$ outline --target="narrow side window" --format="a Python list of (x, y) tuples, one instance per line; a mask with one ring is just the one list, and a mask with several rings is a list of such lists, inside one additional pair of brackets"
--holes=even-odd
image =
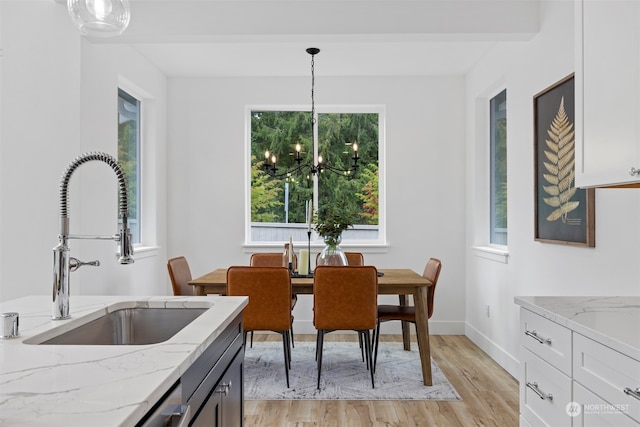
[(141, 243), (140, 204), (140, 132), (141, 125), (140, 120), (140, 101), (122, 89), (118, 89), (118, 160), (126, 174), (128, 194), (129, 224), (132, 233), (133, 243)]
[(507, 230), (507, 93), (505, 89), (490, 100), (490, 243), (493, 244), (506, 246), (508, 241)]

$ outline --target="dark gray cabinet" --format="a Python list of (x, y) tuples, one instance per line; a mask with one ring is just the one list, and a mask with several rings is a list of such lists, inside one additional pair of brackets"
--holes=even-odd
[(143, 427), (162, 426), (198, 427), (205, 426), (238, 427), (243, 425), (243, 375), (244, 349), (242, 327), (242, 316), (238, 315), (188, 369), (170, 391), (138, 425)]

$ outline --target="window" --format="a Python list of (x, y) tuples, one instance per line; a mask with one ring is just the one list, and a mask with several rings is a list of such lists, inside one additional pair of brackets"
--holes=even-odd
[(140, 220), (140, 131), (141, 126), (140, 119), (140, 101), (120, 88), (118, 91), (118, 160), (126, 174), (128, 196), (129, 224), (132, 236), (133, 243), (141, 243)]
[(490, 243), (498, 245), (507, 245), (507, 98), (505, 89), (490, 100)]
[[(251, 189), (248, 239), (249, 243), (287, 241), (291, 235), (295, 241), (307, 241), (307, 228), (305, 220), (305, 201), (314, 200), (314, 210), (321, 209), (331, 203), (349, 209), (356, 213), (359, 221), (343, 233), (343, 243), (378, 243), (382, 241), (380, 217), (379, 178), (379, 158), (381, 109), (371, 107), (317, 112), (318, 146), (314, 154), (312, 130), (309, 111), (254, 109), (250, 111), (250, 139)], [(359, 167), (356, 173), (343, 176), (324, 169), (319, 175), (312, 175), (307, 168), (303, 173), (280, 177), (272, 177), (265, 173), (263, 167), (266, 151), (275, 156), (279, 174), (296, 166), (296, 143), (301, 145), (302, 164), (312, 164), (317, 156), (321, 154), (324, 163), (340, 169), (347, 169), (353, 163), (353, 143), (358, 144)]]

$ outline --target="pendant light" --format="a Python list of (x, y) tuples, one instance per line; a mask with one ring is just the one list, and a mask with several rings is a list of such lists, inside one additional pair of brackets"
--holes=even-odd
[(67, 7), (70, 15), (76, 26), (80, 29), (81, 33), (88, 36), (103, 37), (110, 37), (122, 34), (128, 26), (130, 18), (130, 13), (129, 0), (67, 0)]
[[(347, 168), (342, 168), (334, 167), (324, 162), (320, 154), (317, 159), (317, 164), (311, 163), (302, 164), (301, 149), (301, 145), (298, 143), (295, 148), (296, 151), (295, 156), (296, 166), (283, 172), (278, 172), (278, 168), (276, 164), (276, 156), (268, 151), (265, 151), (265, 156), (262, 167), (265, 172), (272, 177), (281, 177), (290, 176), (296, 173), (302, 173), (306, 170), (310, 171), (312, 175), (320, 174), (323, 171), (327, 170), (339, 174), (347, 176), (351, 176), (357, 172), (359, 165), (358, 145), (354, 142), (352, 145), (353, 151), (353, 164)], [(310, 47), (305, 50), (311, 57), (311, 111), (310, 116), (311, 132), (313, 136), (313, 146), (314, 152), (318, 144), (317, 136), (318, 136), (315, 106), (315, 56), (320, 52), (319, 48)]]

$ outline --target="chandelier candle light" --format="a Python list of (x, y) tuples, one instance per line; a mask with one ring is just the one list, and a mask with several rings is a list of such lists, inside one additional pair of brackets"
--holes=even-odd
[[(300, 142), (295, 145), (295, 160), (297, 165), (292, 168), (281, 173), (278, 173), (277, 162), (276, 155), (266, 150), (263, 164), (263, 168), (266, 173), (272, 177), (282, 177), (289, 176), (295, 173), (302, 173), (306, 168), (310, 171), (312, 175), (318, 175), (324, 170), (328, 170), (335, 173), (346, 175), (350, 175), (358, 170), (358, 163), (359, 159), (358, 150), (358, 146), (355, 142), (352, 144), (353, 152), (353, 165), (347, 169), (337, 168), (323, 162), (322, 154), (317, 156), (317, 163), (303, 164), (301, 153), (302, 148)], [(313, 139), (313, 152), (315, 153), (318, 146), (317, 133), (317, 124), (315, 108), (315, 85), (314, 56), (321, 51), (317, 48), (309, 48), (305, 51), (311, 55), (311, 74), (312, 78), (311, 97), (311, 111), (310, 120)]]
[(308, 231), (307, 230), (308, 240), (308, 245), (307, 249), (300, 249), (299, 274), (305, 276), (309, 274), (311, 270), (310, 265), (310, 243), (312, 231), (312, 220), (313, 216), (312, 211), (313, 204), (312, 200), (307, 200), (309, 201), (305, 201), (305, 209), (306, 219)]

